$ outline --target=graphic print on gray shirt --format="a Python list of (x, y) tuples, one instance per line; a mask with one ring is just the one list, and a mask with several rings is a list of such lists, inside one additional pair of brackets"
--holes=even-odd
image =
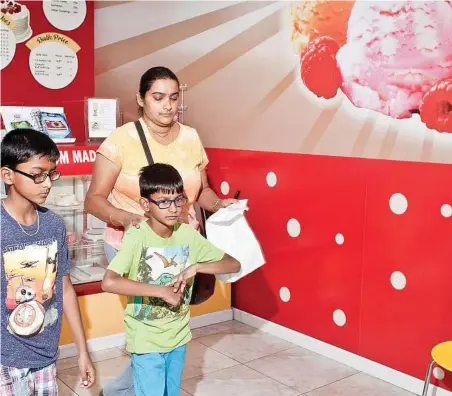
[(6, 211), (1, 204), (1, 365), (19, 368), (40, 368), (48, 366), (55, 362), (58, 356), (58, 349), (62, 318), (63, 302), (63, 277), (69, 274), (71, 266), (67, 250), (65, 225), (61, 218), (46, 208), (38, 208), (39, 222), (39, 231), (35, 234), (38, 228), (38, 222), (31, 226), (20, 226)]

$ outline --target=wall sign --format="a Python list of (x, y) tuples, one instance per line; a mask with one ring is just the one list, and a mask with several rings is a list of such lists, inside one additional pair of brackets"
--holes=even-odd
[(86, 104), (87, 131), (88, 133), (87, 140), (98, 138), (107, 138), (117, 127), (119, 123), (119, 104), (117, 99), (89, 98)]
[(16, 46), (16, 40), (14, 34), (12, 30), (15, 26), (15, 22), (7, 15), (2, 13), (0, 17), (0, 70), (2, 70), (9, 65), (13, 58), (15, 54)]
[(87, 8), (85, 0), (74, 1), (56, 0), (43, 0), (43, 10), (49, 22), (55, 27), (64, 31), (69, 31), (77, 29), (85, 20), (87, 12)]
[(62, 172), (63, 175), (87, 175), (91, 174), (94, 162), (96, 158), (96, 152), (98, 148), (98, 145), (59, 145), (60, 157), (57, 165), (57, 169)]
[(56, 33), (43, 33), (32, 38), (26, 45), (31, 51), (29, 61), (30, 70), (35, 79), (43, 86), (50, 89), (60, 89), (65, 87), (73, 81), (78, 71), (78, 60), (77, 53), (80, 49), (79, 45), (70, 38), (62, 34)]

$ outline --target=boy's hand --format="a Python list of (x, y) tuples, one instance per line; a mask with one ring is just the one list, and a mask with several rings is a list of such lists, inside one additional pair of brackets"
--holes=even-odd
[(174, 291), (172, 287), (169, 287), (165, 285), (166, 286), (161, 286), (161, 293), (160, 298), (164, 300), (165, 302), (174, 307), (177, 307), (180, 303), (182, 299), (182, 290)]
[(171, 281), (167, 283), (167, 286), (172, 286), (173, 288), (174, 293), (175, 293), (179, 291), (183, 292), (185, 288), (187, 281), (188, 280), (192, 278), (197, 274), (197, 270), (198, 268), (197, 264), (195, 264), (188, 267), (178, 275), (171, 280)]
[(87, 352), (80, 355), (78, 361), (81, 376), (80, 386), (85, 389), (91, 388), (95, 384), (96, 380), (96, 372), (89, 355)]

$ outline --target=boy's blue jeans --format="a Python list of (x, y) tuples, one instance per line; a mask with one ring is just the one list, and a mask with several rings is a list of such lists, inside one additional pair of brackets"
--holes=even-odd
[(137, 354), (132, 354), (132, 366), (135, 394), (138, 396), (179, 396), (183, 371), (184, 369), (186, 353), (186, 346), (184, 345), (168, 353), (151, 353), (139, 355)]

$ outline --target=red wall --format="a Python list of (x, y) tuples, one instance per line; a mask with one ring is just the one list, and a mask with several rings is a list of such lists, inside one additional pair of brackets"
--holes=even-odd
[(63, 106), (74, 136), (79, 141), (85, 141), (84, 112), (84, 98), (94, 96), (94, 9), (92, 0), (87, 2), (87, 17), (81, 26), (75, 30), (66, 32), (60, 31), (49, 23), (43, 12), (42, 1), (22, 1), (30, 9), (30, 24), (33, 31), (33, 36), (47, 32), (61, 32), (75, 41), (81, 48), (78, 54), (79, 70), (74, 80), (66, 88), (58, 90), (51, 90), (40, 85), (34, 78), (29, 69), (29, 59), (30, 51), (24, 43), (17, 44), (15, 56), (10, 64), (1, 71), (1, 105), (30, 106)]
[[(452, 294), (451, 290), (452, 268), (452, 218), (444, 218), (440, 212), (441, 205), (452, 202), (451, 178), (452, 166), (448, 165), (242, 151), (210, 149), (209, 174), (217, 191), (224, 180), (229, 183), (231, 193), (240, 188), (242, 198), (249, 198), (248, 219), (263, 247), (267, 262), (264, 267), (234, 285), (233, 305), (237, 308), (417, 377), (424, 378), (431, 348), (436, 344), (452, 338)], [(390, 211), (389, 199), (395, 193), (402, 193), (408, 199), (408, 210), (401, 216)], [(396, 290), (389, 280), (394, 271), (401, 271), (408, 281), (404, 290)], [(287, 222), (292, 218), (298, 219), (302, 229), (300, 236), (293, 239), (287, 232)], [(346, 326), (340, 327), (333, 322), (333, 311), (343, 309), (347, 318)], [(280, 287), (287, 287), (291, 293), (291, 300), (285, 304), (279, 297)], [(271, 189), (266, 182), (266, 174), (271, 171), (277, 174), (277, 185)], [(445, 381), (441, 385), (452, 390), (452, 376), (447, 373)], [(344, 234), (345, 243), (339, 246), (334, 240), (337, 233)]]

